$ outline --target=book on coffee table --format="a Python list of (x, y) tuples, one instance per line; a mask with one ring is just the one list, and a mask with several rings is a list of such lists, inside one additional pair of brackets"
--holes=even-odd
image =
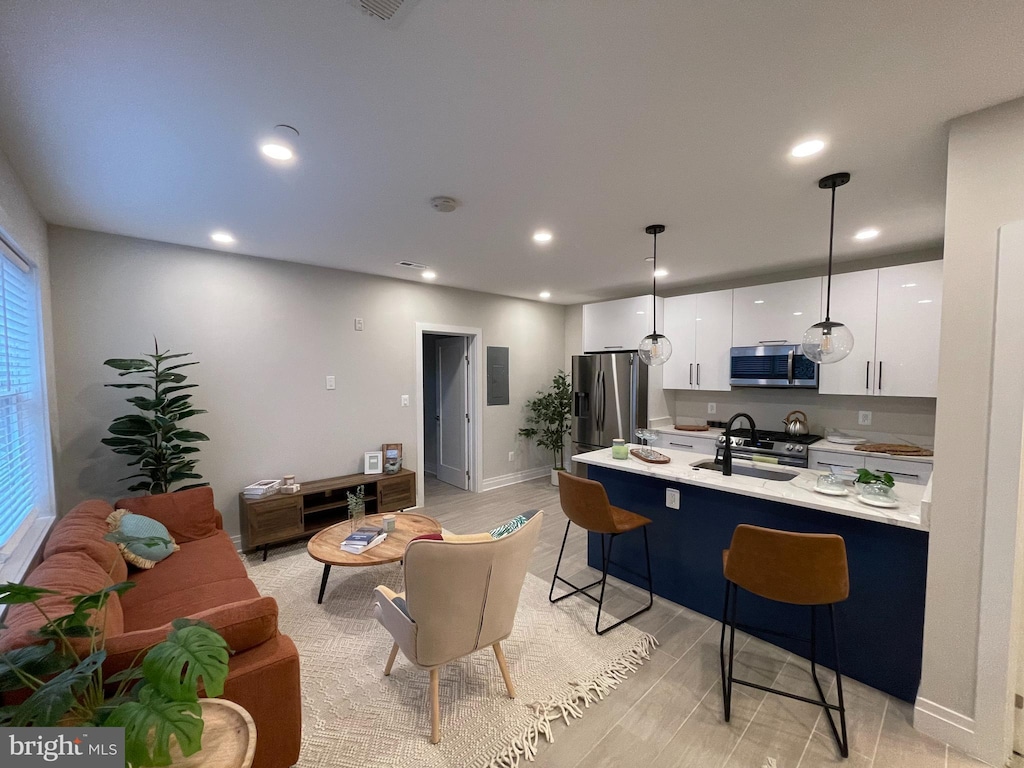
[(366, 526), (357, 529), (344, 540), (340, 543), (340, 548), (345, 551), (354, 554), (360, 554), (383, 542), (387, 536), (382, 527)]

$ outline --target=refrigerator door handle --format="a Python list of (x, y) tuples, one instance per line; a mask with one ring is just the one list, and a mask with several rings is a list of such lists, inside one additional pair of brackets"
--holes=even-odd
[(605, 377), (605, 373), (602, 369), (598, 374), (598, 394), (599, 398), (598, 429), (603, 433), (605, 426), (606, 402)]

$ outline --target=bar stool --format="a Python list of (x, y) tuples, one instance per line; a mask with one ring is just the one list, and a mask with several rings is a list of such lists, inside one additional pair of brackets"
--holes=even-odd
[[(849, 579), (845, 543), (841, 536), (829, 534), (803, 534), (740, 524), (734, 532), (729, 550), (723, 551), (723, 567), (726, 585), (720, 646), (722, 684), (725, 720), (730, 720), (733, 683), (784, 696), (823, 707), (843, 759), (848, 757), (849, 751), (834, 609), (834, 604), (845, 600), (849, 594)], [(736, 627), (745, 630), (751, 629), (810, 643), (811, 674), (820, 698), (816, 700), (733, 677), (734, 644)], [(810, 607), (810, 638), (800, 637), (735, 623), (738, 587), (772, 601)], [(816, 608), (827, 605), (832, 633), (838, 704), (828, 703), (816, 672)], [(725, 638), (727, 625), (730, 631), (728, 665), (726, 669)], [(839, 712), (841, 737), (832, 716), (833, 709)]]
[[(595, 628), (596, 634), (601, 635), (651, 608), (653, 604), (653, 590), (648, 539), (646, 526), (651, 522), (650, 518), (610, 505), (605, 489), (599, 482), (581, 478), (563, 471), (559, 473), (559, 491), (561, 506), (568, 519), (549, 595), (549, 602), (556, 603), (572, 595), (581, 594), (596, 602), (598, 606)], [(612, 545), (616, 536), (639, 529), (643, 529), (646, 561), (646, 577), (615, 563), (619, 567), (640, 578), (646, 578), (648, 584), (649, 600), (648, 604), (627, 617), (601, 629), (600, 622), (607, 577)], [(603, 567), (601, 579), (585, 586), (578, 586), (560, 577), (558, 573), (570, 526), (574, 523), (589, 532), (601, 534), (602, 558)], [(554, 597), (555, 585), (559, 580), (574, 590), (558, 597)], [(600, 597), (596, 598), (585, 590), (600, 585)]]

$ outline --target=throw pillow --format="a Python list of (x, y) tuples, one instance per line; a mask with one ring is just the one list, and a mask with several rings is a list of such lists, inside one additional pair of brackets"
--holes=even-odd
[[(117, 545), (124, 559), (130, 564), (142, 569), (151, 569), (159, 562), (180, 549), (164, 525), (157, 521), (142, 515), (134, 514), (127, 510), (117, 509), (106, 518), (111, 532), (118, 532), (129, 537), (148, 539), (148, 541), (138, 541), (118, 542)], [(154, 542), (153, 539), (164, 539), (160, 542)]]
[(513, 518), (505, 523), (490, 531), (490, 536), (494, 539), (499, 539), (514, 532), (523, 526), (536, 514), (538, 510), (531, 510)]

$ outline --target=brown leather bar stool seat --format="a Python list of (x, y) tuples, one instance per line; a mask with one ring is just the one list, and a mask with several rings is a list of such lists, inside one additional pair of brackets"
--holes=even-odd
[[(735, 529), (729, 550), (723, 551), (723, 568), (726, 584), (720, 650), (725, 721), (730, 720), (733, 683), (822, 706), (843, 758), (848, 757), (849, 752), (834, 606), (849, 596), (849, 578), (845, 543), (841, 536), (830, 534), (808, 534), (783, 531), (742, 524)], [(733, 677), (735, 631), (738, 627), (745, 630), (752, 629), (810, 643), (811, 674), (819, 695), (817, 700)], [(799, 637), (761, 628), (754, 628), (736, 623), (738, 592), (740, 588), (766, 599), (788, 604), (810, 606), (810, 638)], [(831, 625), (838, 704), (829, 704), (818, 678), (816, 666), (816, 608), (827, 607)], [(727, 626), (730, 630), (728, 657), (726, 661), (725, 642)], [(835, 723), (831, 711), (839, 711), (840, 730)]]
[[(600, 483), (563, 472), (559, 472), (559, 490), (561, 506), (568, 519), (549, 595), (550, 602), (555, 603), (578, 593), (598, 603), (598, 608), (594, 632), (601, 635), (649, 609), (653, 604), (653, 588), (651, 576), (650, 555), (646, 526), (652, 521), (647, 517), (610, 505), (605, 489)], [(601, 534), (602, 558), (602, 578), (586, 586), (578, 586), (558, 576), (559, 570), (570, 526), (574, 523), (589, 532)], [(602, 629), (600, 623), (608, 571), (610, 563), (640, 578), (646, 578), (650, 600), (646, 605), (630, 615)], [(614, 563), (610, 560), (612, 545), (616, 536), (638, 529), (643, 530), (646, 561), (646, 575), (627, 570), (620, 564)], [(555, 585), (560, 581), (574, 590), (554, 598)], [(596, 598), (586, 591), (600, 584), (600, 596)]]

